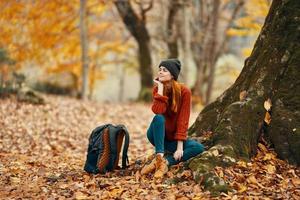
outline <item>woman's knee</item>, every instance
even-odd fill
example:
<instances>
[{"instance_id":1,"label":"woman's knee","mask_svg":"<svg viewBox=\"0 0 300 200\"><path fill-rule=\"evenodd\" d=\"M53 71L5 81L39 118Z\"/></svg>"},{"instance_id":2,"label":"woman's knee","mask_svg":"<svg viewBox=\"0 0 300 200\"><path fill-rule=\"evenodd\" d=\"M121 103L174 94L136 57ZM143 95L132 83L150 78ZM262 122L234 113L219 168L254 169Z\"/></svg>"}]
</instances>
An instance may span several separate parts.
<instances>
[{"instance_id":1,"label":"woman's knee","mask_svg":"<svg viewBox=\"0 0 300 200\"><path fill-rule=\"evenodd\" d=\"M147 132L147 137L150 143L154 145L154 137L152 132L149 128Z\"/></svg>"},{"instance_id":2,"label":"woman's knee","mask_svg":"<svg viewBox=\"0 0 300 200\"><path fill-rule=\"evenodd\" d=\"M204 146L200 143L197 142L194 147L195 150L197 154L199 154L203 152L204 150Z\"/></svg>"},{"instance_id":3,"label":"woman's knee","mask_svg":"<svg viewBox=\"0 0 300 200\"><path fill-rule=\"evenodd\" d=\"M159 123L163 123L164 125L165 121L165 117L164 116L160 114L156 114L153 119L153 122Z\"/></svg>"},{"instance_id":4,"label":"woman's knee","mask_svg":"<svg viewBox=\"0 0 300 200\"><path fill-rule=\"evenodd\" d=\"M193 154L197 155L203 152L204 150L204 146L200 143L195 140L187 140L185 144L185 148L191 149L193 153Z\"/></svg>"}]
</instances>

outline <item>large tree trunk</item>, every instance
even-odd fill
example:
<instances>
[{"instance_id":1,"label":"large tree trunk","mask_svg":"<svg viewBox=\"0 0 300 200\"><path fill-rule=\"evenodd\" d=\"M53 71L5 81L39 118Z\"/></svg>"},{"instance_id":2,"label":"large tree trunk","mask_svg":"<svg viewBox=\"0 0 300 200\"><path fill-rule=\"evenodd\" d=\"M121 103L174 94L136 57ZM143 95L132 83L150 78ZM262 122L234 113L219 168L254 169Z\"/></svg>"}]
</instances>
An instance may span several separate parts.
<instances>
[{"instance_id":1,"label":"large tree trunk","mask_svg":"<svg viewBox=\"0 0 300 200\"><path fill-rule=\"evenodd\" d=\"M152 75L152 67L150 47L150 37L148 31L146 27L146 19L145 15L147 11L151 9L152 5L152 0L148 8L144 9L140 5L141 11L141 16L139 17L134 11L130 3L130 1L126 0L115 0L115 4L122 19L127 28L138 43L138 50L139 70L141 78L141 88L139 96L140 100L146 100L151 101L151 89L153 85Z\"/></svg>"},{"instance_id":2,"label":"large tree trunk","mask_svg":"<svg viewBox=\"0 0 300 200\"><path fill-rule=\"evenodd\" d=\"M214 102L205 107L189 130L190 135L200 138L205 131L212 131L212 136L207 143L209 150L190 161L189 166L194 172L195 180L203 179L205 187L211 190L220 191L226 190L227 186L219 177L215 176L212 170L216 165L223 166L228 166L233 164L239 159L248 159L256 153L257 144L262 132L261 129L263 122L265 113L264 106L264 101L269 98L273 101L272 114L272 120L270 126L267 128L268 136L280 158L285 159L294 164L300 165L300 72L299 68L300 64L300 0L274 0L265 21L265 23L257 40L251 55L245 62L245 66L234 84L228 89ZM247 98L240 97L241 91L247 91Z\"/></svg>"}]
</instances>

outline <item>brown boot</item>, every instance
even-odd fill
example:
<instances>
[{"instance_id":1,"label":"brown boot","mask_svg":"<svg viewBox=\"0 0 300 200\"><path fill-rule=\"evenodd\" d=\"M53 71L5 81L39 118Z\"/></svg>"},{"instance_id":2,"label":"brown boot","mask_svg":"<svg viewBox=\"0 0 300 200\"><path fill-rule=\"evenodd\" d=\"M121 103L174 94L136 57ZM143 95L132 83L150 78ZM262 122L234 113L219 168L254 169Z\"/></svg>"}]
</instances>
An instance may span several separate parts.
<instances>
[{"instance_id":1,"label":"brown boot","mask_svg":"<svg viewBox=\"0 0 300 200\"><path fill-rule=\"evenodd\" d=\"M154 175L154 177L158 179L163 177L168 171L168 165L167 160L160 155L156 155L156 171Z\"/></svg>"},{"instance_id":2,"label":"brown boot","mask_svg":"<svg viewBox=\"0 0 300 200\"><path fill-rule=\"evenodd\" d=\"M144 175L148 174L152 172L156 169L156 164L155 166L156 161L155 157L151 162L151 163L147 165L147 164L143 167L141 171L141 175Z\"/></svg>"}]
</instances>

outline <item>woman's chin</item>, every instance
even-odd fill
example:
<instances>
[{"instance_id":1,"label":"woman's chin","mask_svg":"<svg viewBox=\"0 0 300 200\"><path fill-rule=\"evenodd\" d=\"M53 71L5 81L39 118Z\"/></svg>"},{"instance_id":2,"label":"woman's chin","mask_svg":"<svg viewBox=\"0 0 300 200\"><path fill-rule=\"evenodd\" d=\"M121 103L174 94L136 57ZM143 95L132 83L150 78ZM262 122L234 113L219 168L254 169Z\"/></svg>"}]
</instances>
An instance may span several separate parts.
<instances>
[{"instance_id":1,"label":"woman's chin","mask_svg":"<svg viewBox=\"0 0 300 200\"><path fill-rule=\"evenodd\" d=\"M159 79L160 82L165 83L169 82L170 80L163 79Z\"/></svg>"}]
</instances>

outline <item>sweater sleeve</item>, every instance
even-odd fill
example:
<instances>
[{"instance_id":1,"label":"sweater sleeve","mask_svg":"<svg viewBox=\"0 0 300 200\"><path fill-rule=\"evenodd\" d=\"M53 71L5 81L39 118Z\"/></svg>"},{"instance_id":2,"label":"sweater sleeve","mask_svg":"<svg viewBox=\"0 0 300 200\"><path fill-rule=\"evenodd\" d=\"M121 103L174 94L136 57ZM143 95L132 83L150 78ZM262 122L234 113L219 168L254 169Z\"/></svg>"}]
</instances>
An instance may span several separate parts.
<instances>
[{"instance_id":1,"label":"sweater sleeve","mask_svg":"<svg viewBox=\"0 0 300 200\"><path fill-rule=\"evenodd\" d=\"M189 125L189 121L191 105L191 91L188 89L186 89L183 94L182 97L182 103L181 108L177 121L177 127L175 137L176 140L186 140L187 138L187 130Z\"/></svg>"},{"instance_id":2,"label":"sweater sleeve","mask_svg":"<svg viewBox=\"0 0 300 200\"><path fill-rule=\"evenodd\" d=\"M168 105L168 97L166 96L161 95L157 93L159 88L155 87L153 89L153 96L152 111L156 114L161 114L165 113L166 110Z\"/></svg>"}]
</instances>

